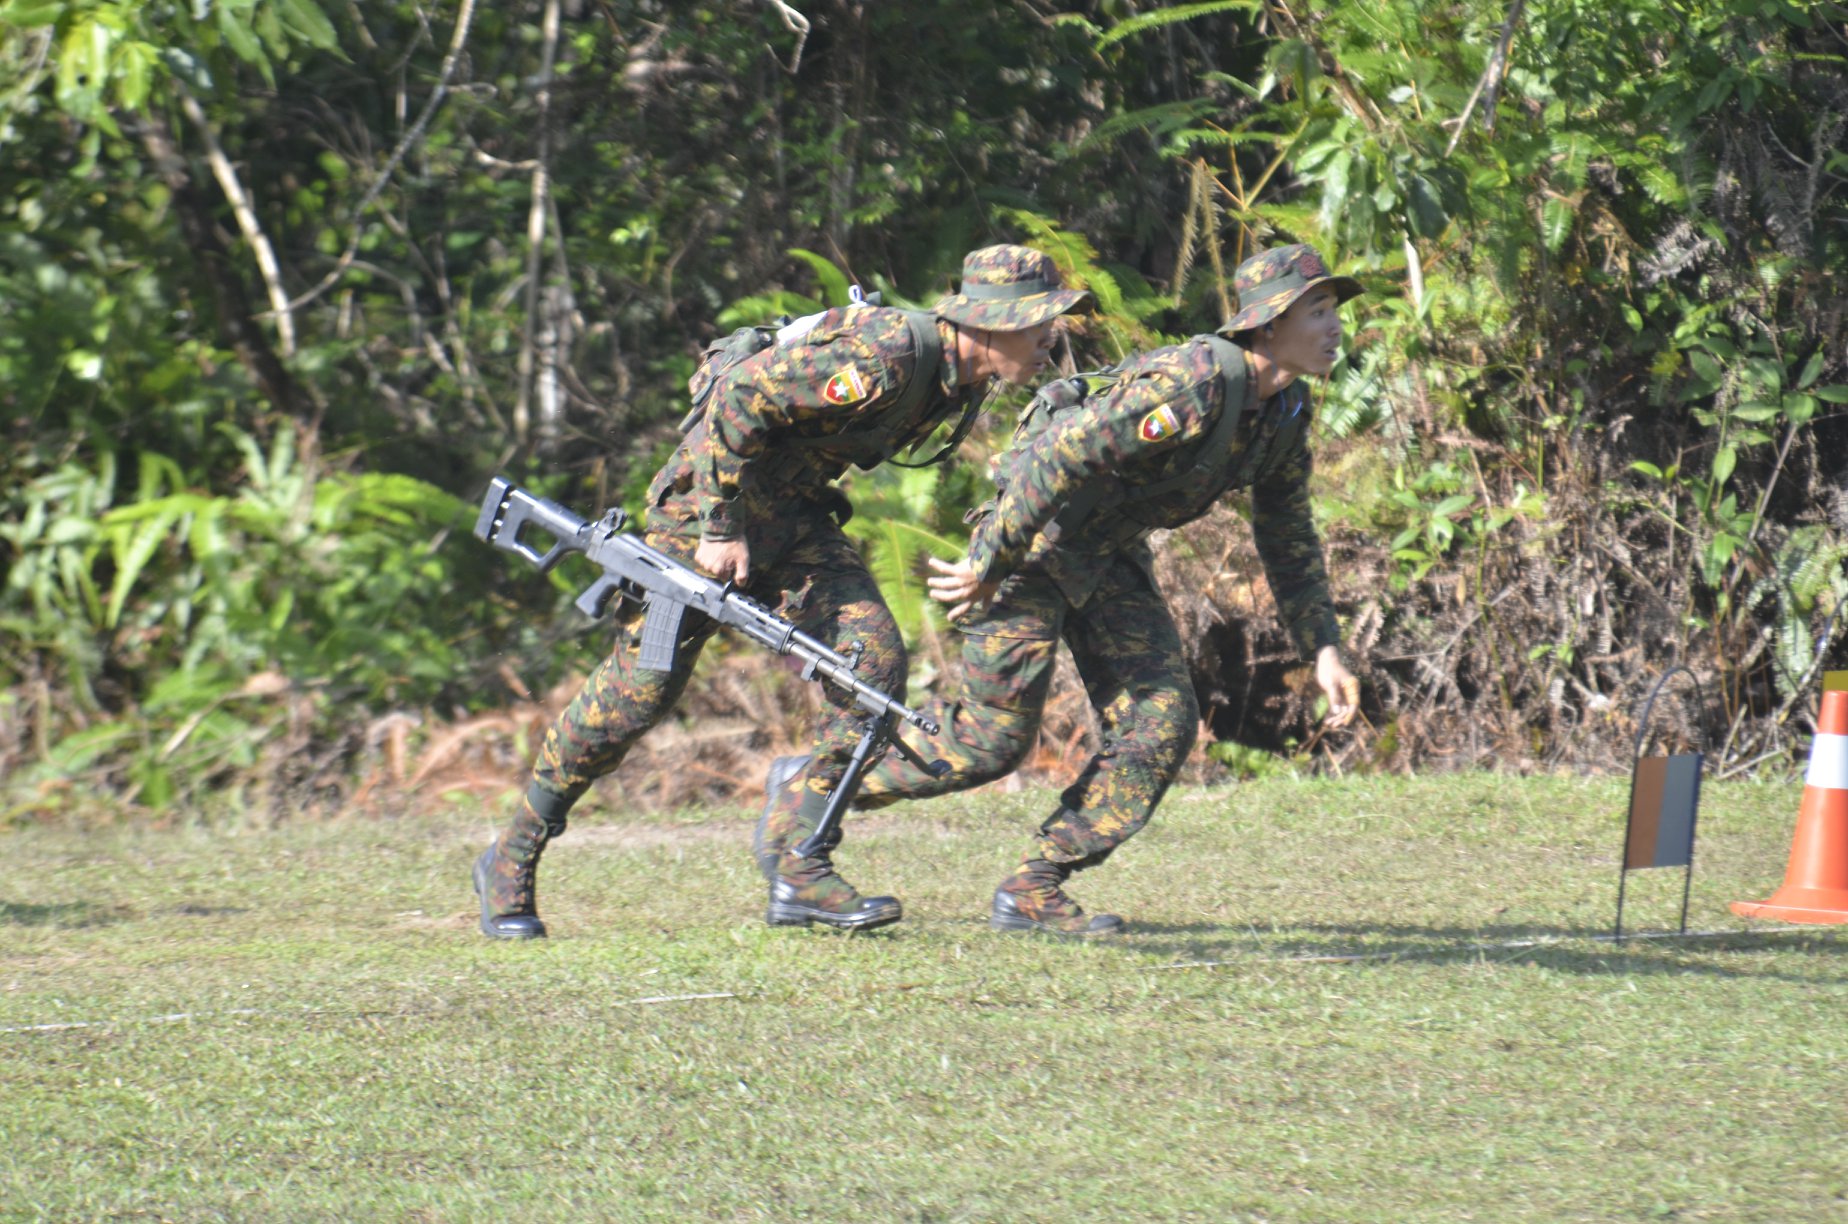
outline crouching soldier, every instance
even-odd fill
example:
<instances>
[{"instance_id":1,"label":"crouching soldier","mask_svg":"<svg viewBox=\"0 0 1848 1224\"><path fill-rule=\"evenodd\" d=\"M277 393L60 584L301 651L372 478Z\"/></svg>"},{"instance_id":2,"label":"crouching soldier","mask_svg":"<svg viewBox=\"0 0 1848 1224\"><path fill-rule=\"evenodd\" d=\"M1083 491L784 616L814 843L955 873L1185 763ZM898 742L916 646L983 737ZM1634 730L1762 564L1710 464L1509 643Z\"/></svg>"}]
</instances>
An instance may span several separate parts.
<instances>
[{"instance_id":1,"label":"crouching soldier","mask_svg":"<svg viewBox=\"0 0 1848 1224\"><path fill-rule=\"evenodd\" d=\"M1285 626L1330 703L1330 723L1343 726L1355 713L1359 685L1342 661L1321 548L1310 514L1309 395L1302 378L1329 373L1344 337L1336 307L1362 290L1351 278L1331 276L1316 251L1298 244L1245 260L1234 278L1240 308L1219 334L1134 356L1111 371L1050 383L1028 408L1011 445L995 462L997 497L980 509L966 558L936 566L928 585L962 631L961 689L924 707L945 729L931 746L954 770L935 778L893 754L867 776L855 806L866 808L974 787L1015 770L1035 742L1061 639L1069 646L1098 720L1102 745L1041 826L1018 868L993 894L991 927L1092 935L1115 933L1123 924L1117 915L1089 915L1062 890L1071 873L1097 865L1145 825L1192 748L1200 715L1176 626L1152 579L1148 532L1193 522L1229 490L1249 488L1255 541ZM786 757L772 766L772 781L797 763Z\"/></svg>"},{"instance_id":2,"label":"crouching soldier","mask_svg":"<svg viewBox=\"0 0 1848 1224\"><path fill-rule=\"evenodd\" d=\"M856 304L812 316L778 333L774 343L728 366L710 361L694 381L695 406L684 441L651 483L645 538L650 545L740 587L837 651L858 645L862 679L888 693L904 693L907 661L900 633L863 561L839 526L851 511L834 482L851 465L870 469L924 439L938 424L959 413L966 430L990 378L1027 384L1048 362L1057 318L1086 296L1065 286L1050 259L1027 248L1003 245L975 251L964 259L960 291L927 313ZM568 811L596 779L616 770L633 744L667 714L683 690L713 623L690 617L672 672L640 668L641 608L624 603L613 649L546 733L526 790L510 821L474 865L482 931L493 938L528 939L547 933L536 907L536 874L543 848L566 829ZM862 719L850 700L833 687L811 753L772 799L758 837L771 854L769 923L867 929L898 921L902 908L894 897L864 897L833 869L830 845L805 858L793 851L814 829L860 738Z\"/></svg>"}]
</instances>

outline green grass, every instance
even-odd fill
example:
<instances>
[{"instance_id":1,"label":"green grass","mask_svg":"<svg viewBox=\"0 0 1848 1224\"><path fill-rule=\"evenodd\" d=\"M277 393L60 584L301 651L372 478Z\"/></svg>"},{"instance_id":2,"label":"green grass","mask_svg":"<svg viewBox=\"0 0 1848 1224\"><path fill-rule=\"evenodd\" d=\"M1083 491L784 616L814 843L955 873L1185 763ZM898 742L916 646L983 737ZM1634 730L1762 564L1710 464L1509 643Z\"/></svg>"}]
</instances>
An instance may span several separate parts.
<instances>
[{"instance_id":1,"label":"green grass","mask_svg":"<svg viewBox=\"0 0 1848 1224\"><path fill-rule=\"evenodd\" d=\"M1601 943L1614 907L1622 782L1471 777L1251 784L1173 794L1144 836L1072 889L1091 908L1129 915L1135 934L1109 945L990 934L986 900L1052 795L964 796L857 818L838 860L851 880L904 897L908 918L890 931L859 937L764 928L744 812L643 819L590 810L549 853L540 893L553 940L512 946L479 938L465 877L496 813L251 830L20 830L6 835L0 933L0 1219L333 1220L1355 1221L1848 1220L1848 1065L1844 945L1834 928L1765 928L1717 939ZM1690 927L1747 931L1725 903L1764 896L1781 880L1799 788L1718 784L1705 793ZM1676 922L1680 872L1632 874L1628 922L1658 931Z\"/></svg>"}]
</instances>

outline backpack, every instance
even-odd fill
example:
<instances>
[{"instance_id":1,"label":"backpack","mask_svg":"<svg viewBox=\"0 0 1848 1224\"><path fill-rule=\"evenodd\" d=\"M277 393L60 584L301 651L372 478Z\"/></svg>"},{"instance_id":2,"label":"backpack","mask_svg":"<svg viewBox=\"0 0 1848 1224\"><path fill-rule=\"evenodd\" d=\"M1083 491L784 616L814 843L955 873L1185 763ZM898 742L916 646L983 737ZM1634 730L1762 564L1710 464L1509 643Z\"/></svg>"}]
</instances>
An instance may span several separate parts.
<instances>
[{"instance_id":1,"label":"backpack","mask_svg":"<svg viewBox=\"0 0 1848 1224\"><path fill-rule=\"evenodd\" d=\"M1213 351L1224 389L1224 405L1210 433L1198 449L1195 464L1163 480L1136 486L1139 498L1155 499L1182 487L1216 464L1216 457L1227 450L1255 390L1248 377L1242 348L1221 336L1211 333L1193 337L1190 342L1205 341ZM1091 396L1115 386L1128 360L1104 370L1082 373L1047 384L1040 389L1024 411L1009 451L1016 454L1053 423L1056 417L1085 403ZM1054 544L1063 536L1079 529L1105 497L1120 497L1125 483L1113 474L1091 481L1076 491L1044 530L1048 542Z\"/></svg>"},{"instance_id":2,"label":"backpack","mask_svg":"<svg viewBox=\"0 0 1848 1224\"><path fill-rule=\"evenodd\" d=\"M805 337L828 312L824 311L796 318L783 316L769 324L743 327L705 347L688 387L692 407L677 428L684 435L702 420L713 392L722 377L741 362L773 346L793 344ZM920 358L912 375L890 408L902 415L914 411L926 396L939 375L944 352L933 313L922 311L902 310ZM905 463L892 458L886 461L902 467L927 467L948 457L964 441L979 412L980 402L973 398L942 451L923 463ZM850 289L850 306L880 306L879 293L865 294L857 284ZM837 441L832 437L787 439L783 444L798 447L823 448Z\"/></svg>"}]
</instances>

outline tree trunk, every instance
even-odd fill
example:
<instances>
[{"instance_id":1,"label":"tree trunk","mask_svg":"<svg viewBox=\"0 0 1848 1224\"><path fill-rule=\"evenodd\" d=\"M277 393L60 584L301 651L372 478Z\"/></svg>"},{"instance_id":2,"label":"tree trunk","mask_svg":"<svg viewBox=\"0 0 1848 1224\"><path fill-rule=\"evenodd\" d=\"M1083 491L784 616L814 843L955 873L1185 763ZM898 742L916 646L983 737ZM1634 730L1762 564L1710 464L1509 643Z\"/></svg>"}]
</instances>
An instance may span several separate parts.
<instances>
[{"instance_id":1,"label":"tree trunk","mask_svg":"<svg viewBox=\"0 0 1848 1224\"><path fill-rule=\"evenodd\" d=\"M210 208L194 184L193 177L173 135L163 119L150 113L139 124L141 138L162 180L171 191L174 210L184 240L193 253L214 303L219 341L234 352L252 376L262 394L277 411L312 430L318 425L318 411L287 371L255 317L249 297L230 256L219 239Z\"/></svg>"}]
</instances>

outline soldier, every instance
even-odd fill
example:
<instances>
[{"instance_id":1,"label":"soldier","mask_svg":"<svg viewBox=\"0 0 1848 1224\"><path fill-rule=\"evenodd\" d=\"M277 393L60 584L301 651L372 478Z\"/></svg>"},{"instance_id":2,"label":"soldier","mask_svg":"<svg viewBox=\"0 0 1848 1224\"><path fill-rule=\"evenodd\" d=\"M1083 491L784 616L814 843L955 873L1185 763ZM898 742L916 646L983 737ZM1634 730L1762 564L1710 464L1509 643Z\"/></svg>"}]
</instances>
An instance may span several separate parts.
<instances>
[{"instance_id":1,"label":"soldier","mask_svg":"<svg viewBox=\"0 0 1848 1224\"><path fill-rule=\"evenodd\" d=\"M1109 372L1050 383L1030 405L1012 444L996 461L997 497L979 510L967 556L953 564L933 560L932 597L947 604L964 637L961 691L925 708L945 729L931 747L955 768L935 779L893 754L867 776L856 805L863 808L975 787L1016 769L1035 741L1060 639L1069 645L1102 730L1102 744L992 900L991 927L1101 936L1121 930L1119 916L1089 915L1062 890L1071 873L1097 864L1145 825L1192 747L1200 717L1178 631L1152 579L1148 531L1191 523L1227 491L1249 487L1255 541L1285 626L1329 701L1331 725L1345 725L1355 713L1359 684L1340 658L1337 625L1309 503L1308 394L1302 378L1328 374L1344 337L1337 306L1362 291L1356 280L1332 276L1314 249L1295 244L1256 255L1239 266L1234 281L1240 308L1219 334L1136 356ZM772 784L801 760L781 757L771 768Z\"/></svg>"},{"instance_id":2,"label":"soldier","mask_svg":"<svg viewBox=\"0 0 1848 1224\"><path fill-rule=\"evenodd\" d=\"M858 304L825 312L774 345L738 362L698 389L704 409L650 487L645 540L717 578L748 585L752 595L833 648L863 647L860 675L882 690L903 695L907 662L901 636L866 566L839 526L852 511L833 482L852 464L869 469L925 438L939 423L960 412L966 429L991 378L1024 385L1046 366L1057 320L1086 296L1064 287L1050 258L1026 248L1002 244L973 252L964 259L960 292L945 299L929 315ZM547 732L524 795L509 823L473 867L485 935L524 940L546 935L536 909L536 870L544 847L566 829L568 811L596 779L616 770L630 747L668 712L683 689L713 623L691 617L673 672L640 670L641 609L625 603L613 650ZM830 703L804 768L788 776L767 810L757 839L771 857L769 923L868 929L899 920L901 905L892 897L863 897L833 870L830 847L807 859L788 851L813 831L859 740L859 717L850 700L830 687Z\"/></svg>"}]
</instances>

